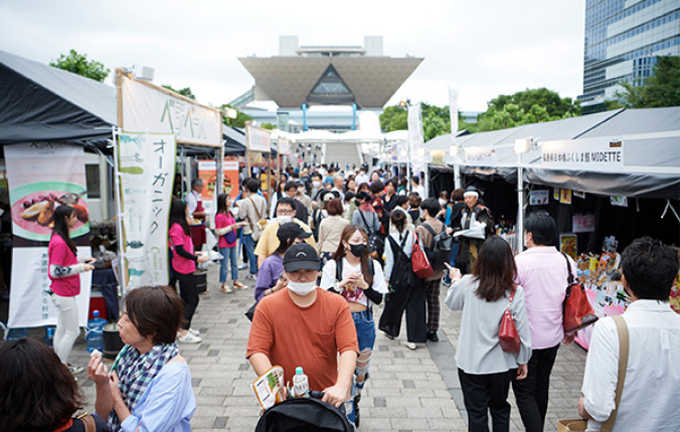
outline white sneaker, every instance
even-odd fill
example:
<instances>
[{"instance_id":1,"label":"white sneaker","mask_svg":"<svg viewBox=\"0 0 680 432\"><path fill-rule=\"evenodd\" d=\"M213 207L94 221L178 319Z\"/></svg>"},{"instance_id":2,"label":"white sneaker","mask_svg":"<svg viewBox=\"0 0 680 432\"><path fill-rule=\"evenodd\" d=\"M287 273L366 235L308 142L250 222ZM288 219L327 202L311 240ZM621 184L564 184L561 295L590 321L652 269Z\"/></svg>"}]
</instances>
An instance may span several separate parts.
<instances>
[{"instance_id":1,"label":"white sneaker","mask_svg":"<svg viewBox=\"0 0 680 432\"><path fill-rule=\"evenodd\" d=\"M195 336L200 336L200 332L201 331L197 330L191 328L187 331L190 333Z\"/></svg>"},{"instance_id":2,"label":"white sneaker","mask_svg":"<svg viewBox=\"0 0 680 432\"><path fill-rule=\"evenodd\" d=\"M221 290L223 292L229 294L233 293L233 292L232 288L227 285L226 283L222 285Z\"/></svg>"},{"instance_id":3,"label":"white sneaker","mask_svg":"<svg viewBox=\"0 0 680 432\"><path fill-rule=\"evenodd\" d=\"M74 375L82 373L84 370L85 369L81 366L74 365L68 364L67 367L69 371L70 372Z\"/></svg>"},{"instance_id":4,"label":"white sneaker","mask_svg":"<svg viewBox=\"0 0 680 432\"><path fill-rule=\"evenodd\" d=\"M178 337L178 341L182 343L186 343L197 344L202 342L202 339L198 336L193 335L193 334L188 331L187 332L183 337L180 332L180 336Z\"/></svg>"},{"instance_id":5,"label":"white sneaker","mask_svg":"<svg viewBox=\"0 0 680 432\"><path fill-rule=\"evenodd\" d=\"M404 346L411 350L415 350L417 349L417 345L415 343L411 342L404 342Z\"/></svg>"},{"instance_id":6,"label":"white sneaker","mask_svg":"<svg viewBox=\"0 0 680 432\"><path fill-rule=\"evenodd\" d=\"M239 265L238 268L240 270L246 269L247 268L247 264L243 263Z\"/></svg>"}]
</instances>

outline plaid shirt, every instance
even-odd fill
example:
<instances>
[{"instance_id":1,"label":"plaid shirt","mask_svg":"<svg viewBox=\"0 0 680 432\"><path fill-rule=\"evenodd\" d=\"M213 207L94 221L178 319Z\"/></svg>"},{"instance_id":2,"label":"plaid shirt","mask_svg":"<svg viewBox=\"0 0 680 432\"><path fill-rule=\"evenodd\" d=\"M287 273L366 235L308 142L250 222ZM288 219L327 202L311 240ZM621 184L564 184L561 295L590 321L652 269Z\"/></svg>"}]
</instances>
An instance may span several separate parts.
<instances>
[{"instance_id":1,"label":"plaid shirt","mask_svg":"<svg viewBox=\"0 0 680 432\"><path fill-rule=\"evenodd\" d=\"M119 378L119 388L122 396L129 410L133 412L137 404L149 385L167 362L179 354L179 347L176 341L174 344L156 345L148 352L142 355L135 347L127 345L121 350L116 361L117 366L116 371ZM106 420L113 431L120 431L121 422L113 409Z\"/></svg>"}]
</instances>

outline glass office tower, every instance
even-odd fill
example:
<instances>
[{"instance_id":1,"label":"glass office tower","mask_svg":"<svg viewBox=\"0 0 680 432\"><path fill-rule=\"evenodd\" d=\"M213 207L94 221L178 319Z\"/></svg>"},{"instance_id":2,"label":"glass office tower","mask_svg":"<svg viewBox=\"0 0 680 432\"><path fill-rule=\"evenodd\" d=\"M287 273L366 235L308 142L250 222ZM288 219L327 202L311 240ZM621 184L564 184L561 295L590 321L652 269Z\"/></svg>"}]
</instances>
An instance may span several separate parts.
<instances>
[{"instance_id":1,"label":"glass office tower","mask_svg":"<svg viewBox=\"0 0 680 432\"><path fill-rule=\"evenodd\" d=\"M668 55L680 55L680 0L586 0L584 60L583 95L579 96L584 114L604 110L604 101L615 99L615 92L620 89L619 81L640 82L651 74L659 56Z\"/></svg>"}]
</instances>

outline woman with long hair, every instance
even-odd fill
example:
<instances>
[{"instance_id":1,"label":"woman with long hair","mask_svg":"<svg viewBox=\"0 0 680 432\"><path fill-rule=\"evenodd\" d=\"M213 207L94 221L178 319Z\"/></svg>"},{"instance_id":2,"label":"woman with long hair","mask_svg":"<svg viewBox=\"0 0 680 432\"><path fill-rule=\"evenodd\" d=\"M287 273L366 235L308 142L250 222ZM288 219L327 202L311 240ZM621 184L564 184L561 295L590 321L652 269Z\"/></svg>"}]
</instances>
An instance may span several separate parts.
<instances>
[{"instance_id":1,"label":"woman with long hair","mask_svg":"<svg viewBox=\"0 0 680 432\"><path fill-rule=\"evenodd\" d=\"M94 425L96 432L110 432L111 430L99 416L74 416L85 404L85 399L74 377L62 363L57 355L45 344L30 337L6 342L0 349L0 414L0 430L6 432L72 432L85 430L85 424Z\"/></svg>"},{"instance_id":2,"label":"woman with long hair","mask_svg":"<svg viewBox=\"0 0 680 432\"><path fill-rule=\"evenodd\" d=\"M343 296L348 303L355 325L359 350L355 371L354 387L352 391L354 415L348 415L349 419L359 427L358 406L368 373L370 362L375 341L375 327L372 310L372 304L381 304L382 296L388 292L381 266L378 262L369 257L367 244L368 236L363 229L355 225L348 225L343 230L340 236L340 242L332 259L323 268L320 286L322 289L331 290Z\"/></svg>"},{"instance_id":3,"label":"woman with long hair","mask_svg":"<svg viewBox=\"0 0 680 432\"><path fill-rule=\"evenodd\" d=\"M286 252L293 244L302 242L312 234L303 229L296 222L289 222L281 225L277 231L277 237L279 241L279 245L275 251L263 261L262 265L259 269L255 286L255 299L258 303L265 296L270 295L286 287L288 282L282 275L284 270L283 265L283 258Z\"/></svg>"},{"instance_id":4,"label":"woman with long hair","mask_svg":"<svg viewBox=\"0 0 680 432\"><path fill-rule=\"evenodd\" d=\"M390 288L386 303L379 324L380 330L384 332L389 339L393 339L399 336L402 317L406 311L407 341L404 346L412 350L417 349L417 344L426 342L427 329L426 324L426 293L423 280L418 278L413 271L411 257L414 243L417 237L414 230L409 229L407 225L407 213L400 211L393 211L390 221L394 230L386 238L384 255L385 263L385 272Z\"/></svg>"},{"instance_id":5,"label":"woman with long hair","mask_svg":"<svg viewBox=\"0 0 680 432\"><path fill-rule=\"evenodd\" d=\"M328 216L323 219L319 225L319 235L317 247L319 252L322 268L332 257L337 250L341 240L341 235L345 227L349 225L349 221L342 217L343 207L340 198L333 198L326 202L325 207Z\"/></svg>"},{"instance_id":6,"label":"woman with long hair","mask_svg":"<svg viewBox=\"0 0 680 432\"><path fill-rule=\"evenodd\" d=\"M183 318L183 301L170 286L145 286L129 291L124 298L124 312L118 323L120 337L124 345L114 362L110 373L99 356L92 355L88 366L88 376L96 385L95 411L102 416L107 416L107 422L114 431L159 431L178 432L191 430L190 421L196 407L189 368L185 360L180 356L176 335Z\"/></svg>"},{"instance_id":7,"label":"woman with long hair","mask_svg":"<svg viewBox=\"0 0 680 432\"><path fill-rule=\"evenodd\" d=\"M203 340L199 336L199 332L190 328L192 318L199 302L199 294L193 273L196 271L196 263L206 262L209 258L202 254L194 254L194 246L192 241L188 222L189 214L185 201L176 199L172 201L169 220L169 241L173 256L171 264L175 279L179 281L181 299L184 301L184 318L179 330L179 341L185 343L199 343Z\"/></svg>"},{"instance_id":8,"label":"woman with long hair","mask_svg":"<svg viewBox=\"0 0 680 432\"><path fill-rule=\"evenodd\" d=\"M515 375L518 380L526 378L528 362L532 352L531 337L525 305L525 297L522 287L515 284L517 271L511 248L505 240L498 236L493 236L484 242L480 249L478 259L471 274L462 277L459 269L448 266L454 283L449 290L445 302L448 307L454 310L462 310L461 326L456 361L465 403L468 414L470 431L488 431L488 410L492 413L493 432L509 430L510 408L507 398L510 383ZM503 351L498 338L501 320L507 307L511 312L522 343L517 354Z\"/></svg>"},{"instance_id":9,"label":"woman with long hair","mask_svg":"<svg viewBox=\"0 0 680 432\"><path fill-rule=\"evenodd\" d=\"M91 258L81 259L77 258L77 249L69 233L78 221L76 208L61 204L54 212L54 226L48 249L48 276L51 281L50 289L53 301L58 311L57 325L53 341L53 346L62 363L74 374L83 372L83 367L68 364L68 359L74 343L80 332L76 296L80 294L80 273L94 269Z\"/></svg>"},{"instance_id":10,"label":"woman with long hair","mask_svg":"<svg viewBox=\"0 0 680 432\"><path fill-rule=\"evenodd\" d=\"M231 266L231 270L232 284L235 289L243 289L247 287L238 281L238 252L236 231L246 223L241 222L237 222L229 210L231 202L229 194L224 193L217 196L217 210L215 218L215 233L218 237L218 244L219 252L223 257L220 263L220 267L219 280L221 284L221 290L226 293L231 293L234 291L227 285L227 274L229 263Z\"/></svg>"}]
</instances>

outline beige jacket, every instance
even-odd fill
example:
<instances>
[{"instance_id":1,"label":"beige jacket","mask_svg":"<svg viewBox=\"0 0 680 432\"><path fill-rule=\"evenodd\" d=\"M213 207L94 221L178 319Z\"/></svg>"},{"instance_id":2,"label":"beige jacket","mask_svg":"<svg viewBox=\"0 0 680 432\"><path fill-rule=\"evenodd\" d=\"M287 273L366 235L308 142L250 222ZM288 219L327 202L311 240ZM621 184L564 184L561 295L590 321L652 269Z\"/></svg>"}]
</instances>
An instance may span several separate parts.
<instances>
[{"instance_id":1,"label":"beige jacket","mask_svg":"<svg viewBox=\"0 0 680 432\"><path fill-rule=\"evenodd\" d=\"M267 217L266 204L266 200L261 196L257 194L253 194L248 197L238 201L239 213L239 217L249 225L244 226L244 234L248 234L252 233L252 237L253 241L257 241L260 238L263 228L258 225L258 220L263 219Z\"/></svg>"},{"instance_id":2,"label":"beige jacket","mask_svg":"<svg viewBox=\"0 0 680 432\"><path fill-rule=\"evenodd\" d=\"M336 251L341 240L341 234L345 227L350 224L348 220L339 215L329 216L323 219L319 225L319 232L318 249L319 253L326 252L334 252Z\"/></svg>"}]
</instances>

